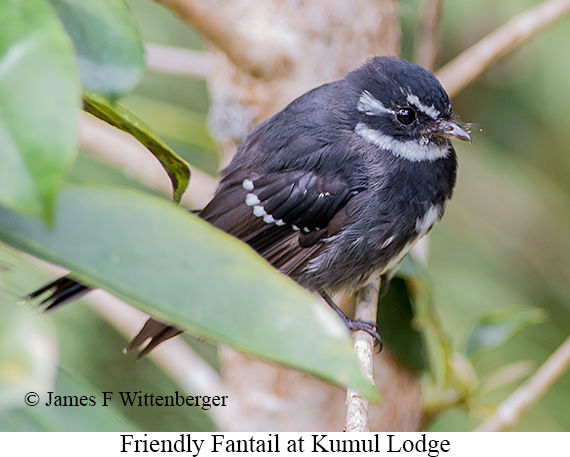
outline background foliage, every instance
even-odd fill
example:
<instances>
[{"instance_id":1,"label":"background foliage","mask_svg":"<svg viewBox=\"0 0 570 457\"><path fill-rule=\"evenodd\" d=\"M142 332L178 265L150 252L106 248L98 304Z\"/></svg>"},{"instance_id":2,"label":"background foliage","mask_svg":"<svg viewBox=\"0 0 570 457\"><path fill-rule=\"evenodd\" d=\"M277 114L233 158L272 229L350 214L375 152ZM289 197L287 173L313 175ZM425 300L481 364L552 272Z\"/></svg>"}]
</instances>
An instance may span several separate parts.
<instances>
[{"instance_id":1,"label":"background foliage","mask_svg":"<svg viewBox=\"0 0 570 457\"><path fill-rule=\"evenodd\" d=\"M455 349L468 351L478 376L469 407L455 407L443 413L429 426L431 430L471 430L488 411L485 405L498 405L521 381L519 374L543 362L570 332L570 185L569 122L570 86L566 76L570 70L566 46L570 39L570 29L566 22L549 30L479 79L452 102L461 121L477 123L473 145L456 144L461 162L457 190L444 219L431 236L429 272L436 309ZM212 430L217 427L209 414L194 408L121 408L72 411L22 407L23 393L40 388L84 395L99 395L103 391L126 391L171 392L181 388L147 358L135 363L119 351L128 343L108 323L83 304L66 307L56 313L39 318L35 309L15 306L15 300L51 278L26 256L6 246L0 247L0 308L3 318L0 322L0 430ZM214 176L218 170L219 156L207 134L208 91L204 82L146 71L133 91L121 98L121 103L148 124L172 149L192 165ZM517 13L536 2L517 0L501 2L459 0L445 3L438 64L442 64ZM202 50L202 42L184 25L150 0L129 0L129 6L144 41ZM553 431L570 430L570 413L566 400L570 394L570 378L567 374L516 426L516 430ZM70 185L103 184L156 194L142 184L80 152L65 180ZM403 29L403 57L410 59L420 9L418 0L404 0L400 3ZM21 115L34 98L24 98L15 106L0 105L0 137L3 151L8 150L2 122ZM21 211L49 218L51 196L42 195L26 201ZM120 87L104 88L113 99L134 86L136 58L122 75ZM184 338L198 350L213 367L217 368L215 343L199 343L187 334ZM490 379L505 384L492 391L477 388ZM57 71L73 79L73 69L65 61ZM61 163L55 179L69 169L70 159ZM0 68L0 98L8 89ZM69 101L70 122L73 126L76 103ZM10 209L15 206L0 192L0 203ZM97 80L83 83L93 90L101 90ZM54 148L68 147L60 144L54 138ZM400 282L392 293L402 293ZM68 9L81 2L66 2ZM88 63L81 58L80 72ZM0 57L6 49L0 41ZM421 366L421 361L413 360L409 363ZM133 29L124 33L133 38ZM56 8L64 2L52 1ZM20 134L24 141L29 132ZM40 111L38 117L49 118Z\"/></svg>"}]
</instances>

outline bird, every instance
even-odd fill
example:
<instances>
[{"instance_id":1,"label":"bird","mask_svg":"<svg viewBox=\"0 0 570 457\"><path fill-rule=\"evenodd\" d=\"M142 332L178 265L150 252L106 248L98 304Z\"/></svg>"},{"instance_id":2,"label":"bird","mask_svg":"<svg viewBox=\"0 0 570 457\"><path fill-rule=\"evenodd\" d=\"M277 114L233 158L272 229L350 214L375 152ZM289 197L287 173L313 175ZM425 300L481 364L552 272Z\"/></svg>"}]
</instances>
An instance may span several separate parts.
<instances>
[{"instance_id":1,"label":"bird","mask_svg":"<svg viewBox=\"0 0 570 457\"><path fill-rule=\"evenodd\" d=\"M448 94L432 73L399 57L381 56L371 58L341 79L312 89L254 128L238 148L233 160L220 174L221 180L213 198L197 215L214 226L245 242L275 268L308 290L320 295L338 314L351 331L362 330L370 334L381 345L376 323L349 318L338 307L330 296L341 290L355 291L379 275L386 287L407 253L442 217L455 187L458 163L452 140L472 141L466 125L455 120ZM27 296L28 301L48 293L42 302L46 310L52 310L89 292L89 287L74 280L71 274L55 280ZM126 348L126 353L147 344L137 355L141 358L162 342L181 333L180 329L151 317Z\"/></svg>"}]
</instances>

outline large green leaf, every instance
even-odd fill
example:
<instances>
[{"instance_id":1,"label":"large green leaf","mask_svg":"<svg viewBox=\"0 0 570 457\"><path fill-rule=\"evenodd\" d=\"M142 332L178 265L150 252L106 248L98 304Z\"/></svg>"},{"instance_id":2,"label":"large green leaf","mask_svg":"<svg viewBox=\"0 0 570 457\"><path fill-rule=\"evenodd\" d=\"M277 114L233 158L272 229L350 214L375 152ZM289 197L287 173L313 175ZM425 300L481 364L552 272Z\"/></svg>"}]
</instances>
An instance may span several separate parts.
<instances>
[{"instance_id":1,"label":"large green leaf","mask_svg":"<svg viewBox=\"0 0 570 457\"><path fill-rule=\"evenodd\" d=\"M216 428L206 410L184 406L135 408L123 405L117 391L150 392L156 395L170 395L177 390L186 392L187 387L174 382L147 357L133 364L120 350L129 342L120 335L101 317L87 306L69 306L60 312L40 315L41 310L33 306L14 306L23 294L37 284L47 280L51 277L26 255L0 243L0 268L2 272L0 287L0 398L0 431L52 431L56 430L77 431L123 431L135 428L156 431L211 431ZM63 396L76 392L80 396L96 395L96 407L44 407L42 402L34 407L25 406L24 399L26 392L36 392L45 403L46 393L51 391ZM187 338L211 363L216 354L215 346L208 342L197 343L196 338ZM101 392L116 392L108 406L102 406ZM196 395L196 391L188 390L187 394Z\"/></svg>"},{"instance_id":2,"label":"large green leaf","mask_svg":"<svg viewBox=\"0 0 570 457\"><path fill-rule=\"evenodd\" d=\"M130 12L122 0L47 0L52 4L72 39L75 46L82 83L86 89L100 94L110 99L114 99L133 89L140 79L144 70L143 48L140 36Z\"/></svg>"},{"instance_id":3,"label":"large green leaf","mask_svg":"<svg viewBox=\"0 0 570 457\"><path fill-rule=\"evenodd\" d=\"M102 287L158 318L186 329L196 334L228 344L242 351L296 367L343 386L351 386L368 397L379 398L376 390L364 379L354 356L350 338L342 323L328 307L273 269L246 245L219 231L190 213L162 199L125 190L71 186L65 186L60 199L54 227L50 229L40 222L5 209L0 209L0 238L12 246L71 269L83 280L88 278L90 285Z\"/></svg>"},{"instance_id":4,"label":"large green leaf","mask_svg":"<svg viewBox=\"0 0 570 457\"><path fill-rule=\"evenodd\" d=\"M124 107L116 103L112 105L102 98L93 94L84 96L84 110L89 113L106 122L133 136L151 152L160 162L168 174L172 183L173 189L173 197L174 201L179 202L188 185L190 176L190 169L188 163L179 156L158 137L153 132L144 122Z\"/></svg>"},{"instance_id":5,"label":"large green leaf","mask_svg":"<svg viewBox=\"0 0 570 457\"><path fill-rule=\"evenodd\" d=\"M0 204L25 213L49 219L61 179L71 166L76 153L79 98L79 87L71 43L51 7L42 0L1 0L0 5L0 146Z\"/></svg>"}]
</instances>

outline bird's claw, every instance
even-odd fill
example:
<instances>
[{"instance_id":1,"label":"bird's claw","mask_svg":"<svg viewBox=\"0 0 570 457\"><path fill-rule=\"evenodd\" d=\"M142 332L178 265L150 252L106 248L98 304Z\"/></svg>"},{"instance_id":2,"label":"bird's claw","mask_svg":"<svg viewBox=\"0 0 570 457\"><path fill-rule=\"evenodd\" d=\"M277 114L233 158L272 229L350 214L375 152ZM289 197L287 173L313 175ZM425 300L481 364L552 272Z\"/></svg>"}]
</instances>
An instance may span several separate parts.
<instances>
[{"instance_id":1,"label":"bird's claw","mask_svg":"<svg viewBox=\"0 0 570 457\"><path fill-rule=\"evenodd\" d=\"M363 331L369 334L374 340L374 344L379 346L378 352L382 351L383 345L382 339L378 332L378 328L375 322L356 319L351 319L347 318L345 323L349 330L353 332L356 331Z\"/></svg>"}]
</instances>

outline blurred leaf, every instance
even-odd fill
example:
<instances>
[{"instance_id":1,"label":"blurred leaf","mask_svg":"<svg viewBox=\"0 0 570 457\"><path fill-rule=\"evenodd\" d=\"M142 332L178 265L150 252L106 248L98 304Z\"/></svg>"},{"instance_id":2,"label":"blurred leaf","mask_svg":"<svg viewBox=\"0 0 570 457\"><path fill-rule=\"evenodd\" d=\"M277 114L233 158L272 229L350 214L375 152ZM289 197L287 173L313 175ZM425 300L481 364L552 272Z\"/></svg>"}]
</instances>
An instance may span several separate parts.
<instances>
[{"instance_id":1,"label":"blurred leaf","mask_svg":"<svg viewBox=\"0 0 570 457\"><path fill-rule=\"evenodd\" d=\"M423 342L429 363L430 373L437 387L442 389L447 387L450 381L452 369L451 365L452 349L449 340L442 327L433 304L433 294L431 280L425 268L415 260L409 254L404 260L398 272L398 276L405 279L409 296L413 305L414 319L412 325L422 334Z\"/></svg>"},{"instance_id":2,"label":"blurred leaf","mask_svg":"<svg viewBox=\"0 0 570 457\"><path fill-rule=\"evenodd\" d=\"M159 319L187 329L196 334L228 344L239 350L299 368L340 385L353 387L367 397L378 399L378 393L363 377L353 352L351 341L344 325L327 306L277 272L247 246L180 208L162 199L124 190L66 186L61 197L54 228L49 230L42 223L0 208L0 238L14 247L70 269L90 285L106 289Z\"/></svg>"},{"instance_id":3,"label":"blurred leaf","mask_svg":"<svg viewBox=\"0 0 570 457\"><path fill-rule=\"evenodd\" d=\"M470 336L466 344L466 352L471 358L483 352L489 352L504 344L526 327L544 322L546 319L546 314L542 309L525 306L510 306L491 310L480 317L478 324Z\"/></svg>"},{"instance_id":4,"label":"blurred leaf","mask_svg":"<svg viewBox=\"0 0 570 457\"><path fill-rule=\"evenodd\" d=\"M424 266L408 254L404 260L398 274L405 279L409 296L413 305L414 317L412 324L422 334L423 343L429 364L429 373L424 377L422 385L423 403L424 410L428 415L432 415L462 403L471 396L478 386L477 374L469 360L462 354L454 352L450 339L443 327L434 305L432 280Z\"/></svg>"},{"instance_id":5,"label":"blurred leaf","mask_svg":"<svg viewBox=\"0 0 570 457\"><path fill-rule=\"evenodd\" d=\"M74 43L82 82L85 88L113 100L133 89L139 81L144 71L144 63L142 42L133 18L123 0L48 0L53 6Z\"/></svg>"},{"instance_id":6,"label":"blurred leaf","mask_svg":"<svg viewBox=\"0 0 570 457\"><path fill-rule=\"evenodd\" d=\"M133 136L151 152L160 162L168 174L173 186L173 198L175 202L179 202L188 185L190 176L190 169L188 164L180 157L157 136L153 132L142 120L138 119L135 115L119 104L110 105L107 101L93 94L88 96L84 95L84 110L98 118Z\"/></svg>"},{"instance_id":7,"label":"blurred leaf","mask_svg":"<svg viewBox=\"0 0 570 457\"><path fill-rule=\"evenodd\" d=\"M76 155L78 118L79 87L71 43L50 7L42 0L3 0L0 4L0 146L0 204L23 213L50 220L59 184L70 167Z\"/></svg>"},{"instance_id":8,"label":"blurred leaf","mask_svg":"<svg viewBox=\"0 0 570 457\"><path fill-rule=\"evenodd\" d=\"M422 336L413 322L414 316L412 306L412 300L405 280L396 276L391 281L387 294L379 300L377 321L380 334L391 353L406 367L415 371L420 371L427 368L426 357Z\"/></svg>"},{"instance_id":9,"label":"blurred leaf","mask_svg":"<svg viewBox=\"0 0 570 457\"><path fill-rule=\"evenodd\" d=\"M1 410L10 412L23 407L24 394L31 391L40 392L54 391L58 367L89 384L91 390L99 392L141 391L161 395L171 395L177 390L184 394L185 388L173 381L153 363L152 358L144 358L134 363L133 357L126 357L121 351L128 341L88 306L82 305L65 307L60 312L40 315L41 310L29 303L25 306L16 306L16 302L34 285L48 280L49 275L39 268L36 262L28 256L0 243L0 314L2 318L0 322L0 431L3 421ZM216 428L207 412L200 408L176 407L124 407L119 397L113 396L112 404L116 411L135 426L148 431L212 431ZM27 430L46 429L40 424L32 425L20 412L16 411L19 421L13 422L9 430ZM78 422L85 422L92 413L91 408L67 408L66 413ZM210 363L217 355L212 344L207 342L198 344L194 341L194 349L197 345ZM198 393L189 391L186 395Z\"/></svg>"},{"instance_id":10,"label":"blurred leaf","mask_svg":"<svg viewBox=\"0 0 570 457\"><path fill-rule=\"evenodd\" d=\"M37 313L25 307L17 306L15 297L7 293L4 286L0 292L0 312L2 316L0 323L0 410L10 410L22 406L25 393L38 389L47 390L53 387L57 370L55 363L58 355L58 348L55 329L49 320L38 319ZM3 281L6 274L5 265L2 265Z\"/></svg>"}]
</instances>

